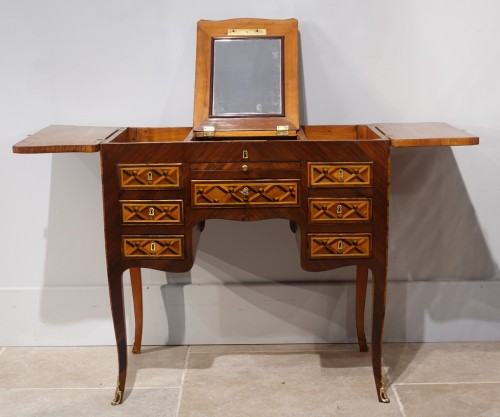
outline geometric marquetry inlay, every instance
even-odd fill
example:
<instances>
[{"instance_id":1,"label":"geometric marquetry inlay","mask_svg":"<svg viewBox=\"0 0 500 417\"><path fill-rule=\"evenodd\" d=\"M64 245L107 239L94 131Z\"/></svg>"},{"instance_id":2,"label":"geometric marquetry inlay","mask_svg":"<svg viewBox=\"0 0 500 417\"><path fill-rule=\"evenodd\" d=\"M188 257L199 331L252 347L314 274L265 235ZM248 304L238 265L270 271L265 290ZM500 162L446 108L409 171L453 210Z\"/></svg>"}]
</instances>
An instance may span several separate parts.
<instances>
[{"instance_id":1,"label":"geometric marquetry inlay","mask_svg":"<svg viewBox=\"0 0 500 417\"><path fill-rule=\"evenodd\" d=\"M182 200L153 200L151 201L138 200L134 201L120 201L121 205L122 223L135 224L160 223L181 224L183 220L183 211Z\"/></svg>"},{"instance_id":2,"label":"geometric marquetry inlay","mask_svg":"<svg viewBox=\"0 0 500 417\"><path fill-rule=\"evenodd\" d=\"M308 253L310 259L318 259L355 258L367 257L371 257L371 234L361 233L356 234L308 234Z\"/></svg>"},{"instance_id":3,"label":"geometric marquetry inlay","mask_svg":"<svg viewBox=\"0 0 500 417\"><path fill-rule=\"evenodd\" d=\"M352 187L367 186L371 185L372 179L372 172L371 174L372 163L345 163L308 163L308 183L310 187Z\"/></svg>"},{"instance_id":4,"label":"geometric marquetry inlay","mask_svg":"<svg viewBox=\"0 0 500 417\"><path fill-rule=\"evenodd\" d=\"M126 258L172 258L180 259L184 258L184 251L183 236L179 235L175 236L122 236L122 242L123 256Z\"/></svg>"},{"instance_id":5,"label":"geometric marquetry inlay","mask_svg":"<svg viewBox=\"0 0 500 417\"><path fill-rule=\"evenodd\" d=\"M121 188L128 189L153 189L176 188L181 188L181 164L163 164L159 165L119 165L119 178Z\"/></svg>"},{"instance_id":6,"label":"geometric marquetry inlay","mask_svg":"<svg viewBox=\"0 0 500 417\"><path fill-rule=\"evenodd\" d=\"M262 207L277 206L298 206L300 201L299 198L300 180L249 181L243 180L241 181L192 181L192 207L223 206L231 207L248 205Z\"/></svg>"},{"instance_id":7,"label":"geometric marquetry inlay","mask_svg":"<svg viewBox=\"0 0 500 417\"><path fill-rule=\"evenodd\" d=\"M371 199L367 198L309 198L309 221L312 223L349 222L367 222L371 220Z\"/></svg>"}]
</instances>

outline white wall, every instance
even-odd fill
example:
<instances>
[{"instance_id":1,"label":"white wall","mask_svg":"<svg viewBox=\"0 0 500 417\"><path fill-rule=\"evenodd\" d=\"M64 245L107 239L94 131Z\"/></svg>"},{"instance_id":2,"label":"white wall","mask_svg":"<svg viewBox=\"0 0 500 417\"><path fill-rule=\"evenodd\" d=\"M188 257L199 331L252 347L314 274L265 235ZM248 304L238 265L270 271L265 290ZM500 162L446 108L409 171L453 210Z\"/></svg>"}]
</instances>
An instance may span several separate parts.
<instances>
[{"instance_id":1,"label":"white wall","mask_svg":"<svg viewBox=\"0 0 500 417\"><path fill-rule=\"evenodd\" d=\"M494 0L350 0L281 0L238 3L225 0L180 2L168 0L3 0L0 4L0 170L2 193L0 208L0 345L114 344L107 296L98 154L13 155L12 144L49 124L128 126L190 126L192 114L196 23L198 19L222 19L235 17L298 18L301 36L303 124L338 124L382 122L445 121L482 137L480 147L393 150L389 288L386 340L500 340L500 226L499 217L500 85L500 3ZM317 274L301 272L294 241L284 220L251 223L209 221L202 237L196 264L191 273L180 275L145 271L146 324L145 343L235 343L335 341L354 341L352 268Z\"/></svg>"}]
</instances>

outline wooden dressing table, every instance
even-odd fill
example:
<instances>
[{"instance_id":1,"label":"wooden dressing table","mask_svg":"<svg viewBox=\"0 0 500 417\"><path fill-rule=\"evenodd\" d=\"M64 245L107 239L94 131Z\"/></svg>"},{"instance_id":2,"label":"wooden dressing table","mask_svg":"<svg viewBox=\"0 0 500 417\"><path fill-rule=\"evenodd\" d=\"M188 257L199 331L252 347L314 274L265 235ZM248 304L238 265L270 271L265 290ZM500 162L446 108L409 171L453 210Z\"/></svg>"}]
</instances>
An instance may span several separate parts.
<instances>
[{"instance_id":1,"label":"wooden dressing table","mask_svg":"<svg viewBox=\"0 0 500 417\"><path fill-rule=\"evenodd\" d=\"M377 395L380 402L388 402L382 374L382 344L387 282L390 147L470 145L478 144L478 138L443 123L385 124L330 126L299 126L297 21L293 19L281 21L254 19L236 19L217 22L199 21L198 26L195 101L193 128L134 128L51 126L14 145L13 151L17 153L68 152L100 152L101 159L107 267L112 313L117 345L119 369L117 386L113 404L122 403L127 367L127 348L123 293L123 271L130 270L135 316L134 353L140 353L143 321L141 267L172 272L189 271L193 266L198 242L206 219L225 219L248 221L278 218L288 219L298 244L302 268L309 271L329 270L349 265L356 265L356 325L360 351L368 351L364 330L364 314L368 272L372 270L373 290L372 337L371 344L373 370ZM219 87L225 83L238 82L246 67L265 61L269 63L251 70L279 81L251 94L246 91L233 95L234 87ZM233 46L245 50L237 61L243 64L232 70L224 59L234 53ZM256 57L249 50L258 49Z\"/></svg>"}]
</instances>

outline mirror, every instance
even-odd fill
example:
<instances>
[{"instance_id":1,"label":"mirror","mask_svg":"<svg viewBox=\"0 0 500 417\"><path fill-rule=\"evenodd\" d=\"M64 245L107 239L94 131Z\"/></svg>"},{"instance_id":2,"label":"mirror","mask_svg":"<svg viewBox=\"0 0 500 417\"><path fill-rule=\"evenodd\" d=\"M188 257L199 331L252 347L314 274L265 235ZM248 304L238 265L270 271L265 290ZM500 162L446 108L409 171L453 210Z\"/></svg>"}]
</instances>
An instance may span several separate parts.
<instances>
[{"instance_id":1,"label":"mirror","mask_svg":"<svg viewBox=\"0 0 500 417\"><path fill-rule=\"evenodd\" d=\"M249 38L214 38L213 43L211 116L215 117L256 116L283 116L283 80L282 37Z\"/></svg>"},{"instance_id":2,"label":"mirror","mask_svg":"<svg viewBox=\"0 0 500 417\"><path fill-rule=\"evenodd\" d=\"M200 20L197 25L197 37L193 131L195 140L216 140L220 138L235 140L239 138L296 138L299 130L298 55L298 23L296 19L277 20L245 18L216 21Z\"/></svg>"}]
</instances>

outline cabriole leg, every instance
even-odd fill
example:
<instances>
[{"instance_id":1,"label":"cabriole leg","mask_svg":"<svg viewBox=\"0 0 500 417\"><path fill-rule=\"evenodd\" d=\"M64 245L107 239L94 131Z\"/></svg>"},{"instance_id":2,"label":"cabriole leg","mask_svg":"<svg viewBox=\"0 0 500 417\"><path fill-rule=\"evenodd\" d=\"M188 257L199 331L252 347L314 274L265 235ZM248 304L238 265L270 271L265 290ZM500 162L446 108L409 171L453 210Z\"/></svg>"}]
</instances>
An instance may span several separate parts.
<instances>
[{"instance_id":1,"label":"cabriole leg","mask_svg":"<svg viewBox=\"0 0 500 417\"><path fill-rule=\"evenodd\" d=\"M126 329L124 308L123 285L123 277L121 272L117 273L108 273L108 277L111 308L113 321L118 355L118 373L117 384L114 398L111 404L113 405L117 405L121 403L123 399L123 395L125 388L127 368L127 350Z\"/></svg>"},{"instance_id":2,"label":"cabriole leg","mask_svg":"<svg viewBox=\"0 0 500 417\"><path fill-rule=\"evenodd\" d=\"M130 268L130 273L132 292L134 309L135 323L135 329L134 342L132 350L133 353L137 354L141 352L142 341L143 323L143 300L142 283L141 268Z\"/></svg>"},{"instance_id":3,"label":"cabriole leg","mask_svg":"<svg viewBox=\"0 0 500 417\"><path fill-rule=\"evenodd\" d=\"M357 265L356 286L356 328L359 348L361 352L367 352L368 348L365 335L364 318L365 311L366 297L368 274L368 268L365 266Z\"/></svg>"},{"instance_id":4,"label":"cabriole leg","mask_svg":"<svg viewBox=\"0 0 500 417\"><path fill-rule=\"evenodd\" d=\"M385 403L389 403L389 399L387 396L386 389L382 375L382 350L383 332L385 312L387 279L386 272L386 267L372 269L373 297L372 342L372 364L376 388L379 401Z\"/></svg>"}]
</instances>

